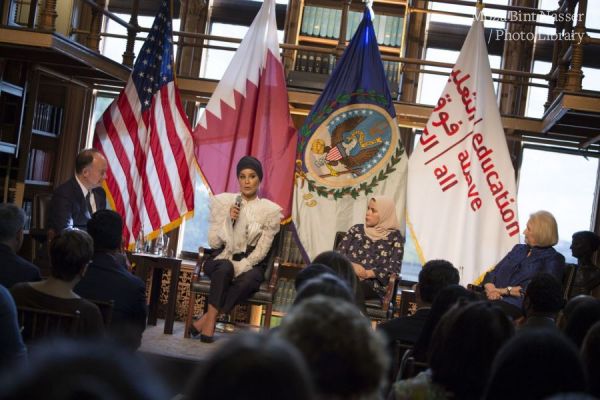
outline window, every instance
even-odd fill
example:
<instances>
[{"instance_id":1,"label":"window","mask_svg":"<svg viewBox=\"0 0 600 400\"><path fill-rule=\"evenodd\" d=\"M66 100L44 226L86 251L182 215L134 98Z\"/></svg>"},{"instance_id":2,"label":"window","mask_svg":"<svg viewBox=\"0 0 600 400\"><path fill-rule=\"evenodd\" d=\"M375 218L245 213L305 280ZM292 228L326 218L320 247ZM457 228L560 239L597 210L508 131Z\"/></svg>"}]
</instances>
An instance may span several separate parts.
<instances>
[{"instance_id":1,"label":"window","mask_svg":"<svg viewBox=\"0 0 600 400\"><path fill-rule=\"evenodd\" d=\"M593 210L595 206L595 194L598 166L598 159L596 158L558 152L549 148L525 147L523 151L523 159L519 177L518 204L519 218L522 232L530 214L539 210L546 210L552 213L557 220L559 232L559 242L556 248L570 262L577 262L572 256L570 250L571 237L574 232L590 229Z\"/></svg>"},{"instance_id":2,"label":"window","mask_svg":"<svg viewBox=\"0 0 600 400\"><path fill-rule=\"evenodd\" d=\"M529 86L528 91L527 102L525 114L526 117L541 118L545 111L544 106L547 100L548 92L547 88ZM547 74L550 70L552 65L550 62L536 61L535 60L532 73ZM534 79L532 78L530 82L540 84L547 84L547 81L543 79Z\"/></svg>"},{"instance_id":3,"label":"window","mask_svg":"<svg viewBox=\"0 0 600 400\"><path fill-rule=\"evenodd\" d=\"M103 37L100 47L101 54L119 63L123 63L123 53L125 52L127 40L123 38ZM113 20L107 18L105 32L113 34L127 35L127 29ZM138 16L138 26L146 28L150 28L156 16ZM136 40L134 46L134 53L136 58L144 42L141 40ZM173 31L179 31L180 23L180 19L173 19L172 24ZM130 14L124 14L114 13L120 18L128 22L130 19ZM137 32L137 38L146 38L147 32ZM177 45L173 46L173 57L176 58L177 52ZM178 40L178 36L174 36L174 41Z\"/></svg>"}]
</instances>

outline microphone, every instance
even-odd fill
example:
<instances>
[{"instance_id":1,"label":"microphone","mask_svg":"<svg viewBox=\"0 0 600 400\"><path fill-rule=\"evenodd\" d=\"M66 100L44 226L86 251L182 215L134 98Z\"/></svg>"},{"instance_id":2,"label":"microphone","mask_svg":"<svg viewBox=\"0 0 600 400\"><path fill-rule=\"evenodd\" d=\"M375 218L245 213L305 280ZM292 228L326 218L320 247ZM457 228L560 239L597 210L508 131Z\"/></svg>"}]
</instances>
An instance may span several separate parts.
<instances>
[{"instance_id":1,"label":"microphone","mask_svg":"<svg viewBox=\"0 0 600 400\"><path fill-rule=\"evenodd\" d=\"M236 206L239 210L241 207L242 199L241 195L239 195L236 197L235 204L235 208ZM232 219L232 225L234 226L237 220L238 219ZM239 218L239 215L238 216Z\"/></svg>"}]
</instances>

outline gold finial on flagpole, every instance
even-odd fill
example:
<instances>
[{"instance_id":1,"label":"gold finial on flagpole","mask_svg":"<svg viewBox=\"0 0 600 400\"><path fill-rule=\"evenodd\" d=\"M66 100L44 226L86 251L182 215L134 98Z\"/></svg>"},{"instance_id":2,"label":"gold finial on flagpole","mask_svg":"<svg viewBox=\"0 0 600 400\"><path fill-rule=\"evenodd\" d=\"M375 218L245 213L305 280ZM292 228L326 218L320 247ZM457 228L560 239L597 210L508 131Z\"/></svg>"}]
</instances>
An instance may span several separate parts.
<instances>
[{"instance_id":1,"label":"gold finial on flagpole","mask_svg":"<svg viewBox=\"0 0 600 400\"><path fill-rule=\"evenodd\" d=\"M483 0L477 0L476 6L477 10L477 11L481 12L483 10L484 6L483 2L481 1Z\"/></svg>"}]
</instances>

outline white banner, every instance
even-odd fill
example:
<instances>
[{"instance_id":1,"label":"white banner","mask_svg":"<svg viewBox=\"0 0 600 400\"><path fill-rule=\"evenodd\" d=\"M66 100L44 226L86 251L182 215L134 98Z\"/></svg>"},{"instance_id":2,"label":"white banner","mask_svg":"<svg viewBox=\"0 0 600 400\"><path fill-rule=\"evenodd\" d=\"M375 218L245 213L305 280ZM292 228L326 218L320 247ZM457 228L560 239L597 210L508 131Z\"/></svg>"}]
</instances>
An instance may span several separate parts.
<instances>
[{"instance_id":1,"label":"white banner","mask_svg":"<svg viewBox=\"0 0 600 400\"><path fill-rule=\"evenodd\" d=\"M409 160L407 199L408 226L422 263L432 259L445 259L453 263L461 273L461 283L466 284L477 280L500 260L519 240L515 177L494 92L482 21L474 21L461 50L460 54L416 148Z\"/></svg>"}]
</instances>

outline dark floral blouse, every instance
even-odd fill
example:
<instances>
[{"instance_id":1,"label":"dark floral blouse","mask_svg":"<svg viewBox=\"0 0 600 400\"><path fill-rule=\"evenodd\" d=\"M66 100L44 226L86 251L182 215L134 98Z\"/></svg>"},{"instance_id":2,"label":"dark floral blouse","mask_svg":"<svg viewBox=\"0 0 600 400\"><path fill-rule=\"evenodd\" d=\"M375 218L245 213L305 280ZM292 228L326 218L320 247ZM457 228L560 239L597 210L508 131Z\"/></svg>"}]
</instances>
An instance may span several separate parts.
<instances>
[{"instance_id":1,"label":"dark floral blouse","mask_svg":"<svg viewBox=\"0 0 600 400\"><path fill-rule=\"evenodd\" d=\"M363 265L366 269L375 271L375 278L366 280L366 283L382 298L385 294L389 278L392 273L400 273L403 254L403 247L404 239L398 230L391 232L386 239L375 241L369 238L365 233L363 224L358 224L351 227L345 235L338 246L337 251L346 255L351 261Z\"/></svg>"}]
</instances>

